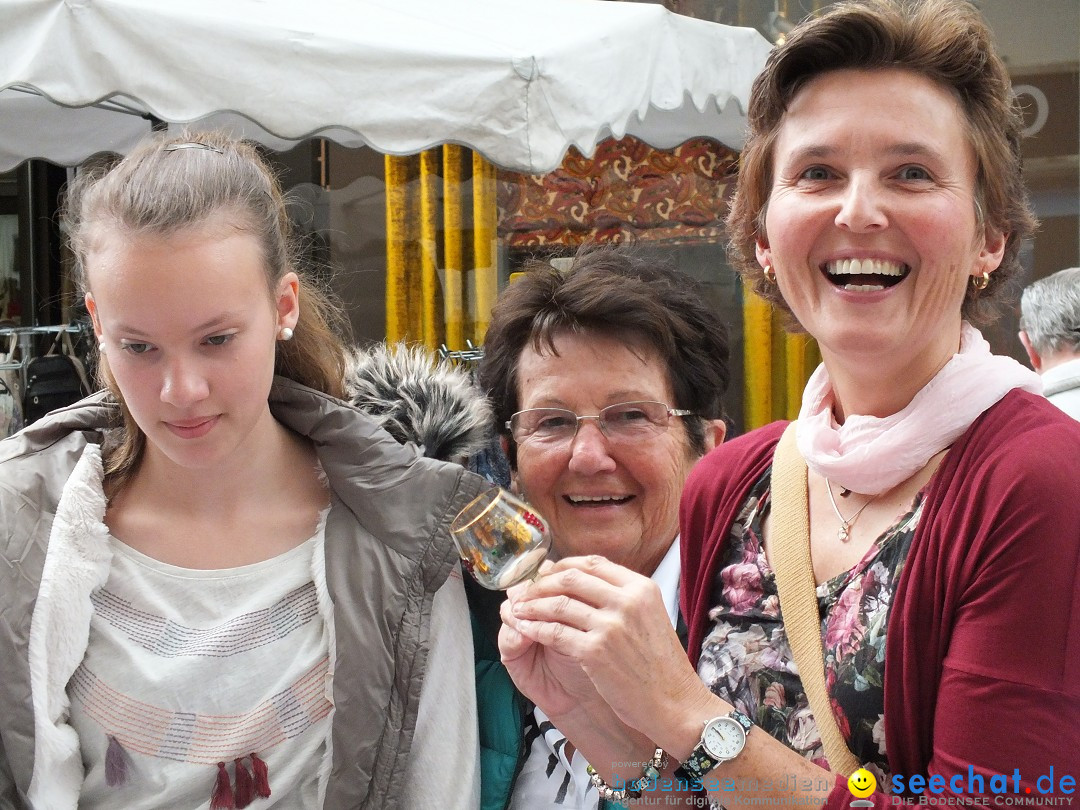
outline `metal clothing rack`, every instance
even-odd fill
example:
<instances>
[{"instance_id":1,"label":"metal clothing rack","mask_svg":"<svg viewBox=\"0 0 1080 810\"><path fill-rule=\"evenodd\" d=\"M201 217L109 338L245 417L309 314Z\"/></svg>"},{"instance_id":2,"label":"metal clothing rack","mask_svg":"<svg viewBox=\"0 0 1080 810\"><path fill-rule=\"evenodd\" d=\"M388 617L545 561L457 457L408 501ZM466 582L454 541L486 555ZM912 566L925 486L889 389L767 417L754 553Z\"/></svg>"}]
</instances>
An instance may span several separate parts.
<instances>
[{"instance_id":1,"label":"metal clothing rack","mask_svg":"<svg viewBox=\"0 0 1080 810\"><path fill-rule=\"evenodd\" d=\"M463 350L452 351L443 343L438 350L441 359L466 364L475 364L482 360L484 354L482 346L476 346L467 338L466 343L467 348Z\"/></svg>"},{"instance_id":2,"label":"metal clothing rack","mask_svg":"<svg viewBox=\"0 0 1080 810\"><path fill-rule=\"evenodd\" d=\"M21 357L18 362L0 363L0 371L9 370L18 370L22 373L20 381L25 388L26 382L25 376L27 364L30 358L34 356L34 336L45 334L57 335L63 332L77 335L82 334L86 327L79 323L72 323L61 325L0 327L0 338L18 335L18 346Z\"/></svg>"}]
</instances>

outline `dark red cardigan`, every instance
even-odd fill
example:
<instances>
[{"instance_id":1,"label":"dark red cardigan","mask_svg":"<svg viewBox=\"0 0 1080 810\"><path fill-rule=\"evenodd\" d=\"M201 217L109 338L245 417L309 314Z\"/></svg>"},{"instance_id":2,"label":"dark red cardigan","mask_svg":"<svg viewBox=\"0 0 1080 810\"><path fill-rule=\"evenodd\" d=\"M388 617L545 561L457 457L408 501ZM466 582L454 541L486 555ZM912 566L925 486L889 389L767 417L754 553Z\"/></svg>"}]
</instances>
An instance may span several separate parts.
<instances>
[{"instance_id":1,"label":"dark red cardigan","mask_svg":"<svg viewBox=\"0 0 1080 810\"><path fill-rule=\"evenodd\" d=\"M1075 777L1080 797L1080 425L1040 397L1014 390L984 414L955 442L934 477L890 611L886 645L884 693L886 739L890 770L898 776L942 774L946 782L958 773L967 792L968 767L983 775L987 793L991 774L1007 774L1012 793L1014 768L1020 770L1020 794L1040 796L1036 780L1054 768L1055 796L1062 774ZM681 503L682 608L689 625L689 654L695 667L708 626L707 616L720 552L750 487L767 469L785 423L774 423L718 447L694 467ZM840 809L853 799L839 776L827 806ZM886 807L886 797L877 793L878 806Z\"/></svg>"}]
</instances>

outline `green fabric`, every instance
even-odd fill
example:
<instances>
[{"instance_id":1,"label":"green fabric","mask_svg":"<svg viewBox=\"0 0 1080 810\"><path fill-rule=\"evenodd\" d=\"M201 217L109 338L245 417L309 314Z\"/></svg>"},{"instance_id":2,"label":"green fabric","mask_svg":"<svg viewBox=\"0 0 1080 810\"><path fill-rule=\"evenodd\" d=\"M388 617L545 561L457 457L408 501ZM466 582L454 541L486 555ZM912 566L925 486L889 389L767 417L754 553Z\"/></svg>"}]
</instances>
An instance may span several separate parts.
<instances>
[{"instance_id":1,"label":"green fabric","mask_svg":"<svg viewBox=\"0 0 1080 810\"><path fill-rule=\"evenodd\" d=\"M532 706L517 690L501 661L497 645L498 632L501 625L499 609L505 597L503 593L485 589L466 575L465 588L469 605L473 632L479 732L481 779L481 810L506 810L524 757L524 721ZM686 626L680 610L676 630L685 650L686 644ZM599 810L615 810L625 806L601 800Z\"/></svg>"},{"instance_id":2,"label":"green fabric","mask_svg":"<svg viewBox=\"0 0 1080 810\"><path fill-rule=\"evenodd\" d=\"M524 720L528 707L524 698L517 690L500 660L497 644L499 621L498 610L504 596L501 592L487 591L466 577L466 590L470 605L473 630L480 753L481 783L481 810L503 810L507 807L523 756Z\"/></svg>"}]
</instances>

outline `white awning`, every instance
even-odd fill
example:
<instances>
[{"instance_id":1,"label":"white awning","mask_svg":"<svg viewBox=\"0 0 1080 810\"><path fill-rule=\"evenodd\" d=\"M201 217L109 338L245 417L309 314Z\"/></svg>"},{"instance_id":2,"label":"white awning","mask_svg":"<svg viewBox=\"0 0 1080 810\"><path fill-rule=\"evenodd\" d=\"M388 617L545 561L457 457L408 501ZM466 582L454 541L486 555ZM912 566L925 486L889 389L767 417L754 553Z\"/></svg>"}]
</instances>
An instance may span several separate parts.
<instances>
[{"instance_id":1,"label":"white awning","mask_svg":"<svg viewBox=\"0 0 1080 810\"><path fill-rule=\"evenodd\" d=\"M308 137L325 137L346 146L368 145L385 154L410 154L445 141L472 147L501 167L537 174L556 168L570 144L587 154L606 136L633 134L662 149L703 134L740 148L749 88L770 50L769 42L754 29L724 26L671 13L659 5L596 0L62 0L2 0L0 18L0 172L33 157L71 166L100 151L126 151L151 128L150 116L171 124L223 128L283 150Z\"/></svg>"}]
</instances>

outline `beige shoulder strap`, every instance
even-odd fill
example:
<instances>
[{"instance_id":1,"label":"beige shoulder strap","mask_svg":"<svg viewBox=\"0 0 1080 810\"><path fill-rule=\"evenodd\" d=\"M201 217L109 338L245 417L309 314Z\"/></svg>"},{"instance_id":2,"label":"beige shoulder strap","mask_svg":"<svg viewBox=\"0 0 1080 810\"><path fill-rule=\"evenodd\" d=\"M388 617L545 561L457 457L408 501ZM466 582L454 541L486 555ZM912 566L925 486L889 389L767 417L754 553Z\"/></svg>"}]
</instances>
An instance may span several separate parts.
<instances>
[{"instance_id":1,"label":"beige shoulder strap","mask_svg":"<svg viewBox=\"0 0 1080 810\"><path fill-rule=\"evenodd\" d=\"M775 574L784 626L811 710L816 721L830 767L847 777L861 766L847 747L836 721L826 689L820 621L810 549L807 474L806 464L797 448L795 433L796 422L788 425L774 453L770 489L771 508L772 564Z\"/></svg>"}]
</instances>

